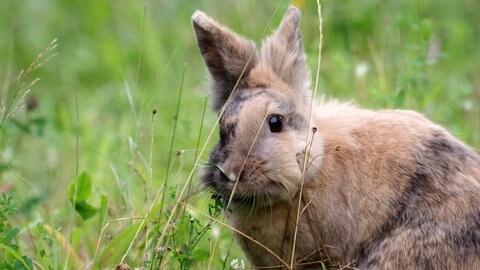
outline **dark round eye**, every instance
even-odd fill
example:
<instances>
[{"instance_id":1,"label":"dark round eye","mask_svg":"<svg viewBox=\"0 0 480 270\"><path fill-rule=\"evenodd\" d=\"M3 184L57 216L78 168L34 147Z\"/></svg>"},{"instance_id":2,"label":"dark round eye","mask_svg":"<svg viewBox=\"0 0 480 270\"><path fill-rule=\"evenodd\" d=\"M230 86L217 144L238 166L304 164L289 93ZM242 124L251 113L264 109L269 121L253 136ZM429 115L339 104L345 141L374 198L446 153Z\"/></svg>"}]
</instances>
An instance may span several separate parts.
<instances>
[{"instance_id":1,"label":"dark round eye","mask_svg":"<svg viewBox=\"0 0 480 270\"><path fill-rule=\"evenodd\" d=\"M271 115L268 121L270 130L272 132L278 132L282 131L283 127L283 117L280 115Z\"/></svg>"}]
</instances>

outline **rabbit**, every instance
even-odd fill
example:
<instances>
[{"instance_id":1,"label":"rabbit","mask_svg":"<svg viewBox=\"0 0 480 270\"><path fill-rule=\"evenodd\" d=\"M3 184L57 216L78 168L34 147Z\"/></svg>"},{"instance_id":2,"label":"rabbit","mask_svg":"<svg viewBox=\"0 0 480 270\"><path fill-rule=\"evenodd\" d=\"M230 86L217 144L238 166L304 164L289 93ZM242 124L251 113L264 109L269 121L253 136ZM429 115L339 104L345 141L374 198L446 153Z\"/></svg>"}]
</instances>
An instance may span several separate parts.
<instances>
[{"instance_id":1,"label":"rabbit","mask_svg":"<svg viewBox=\"0 0 480 270\"><path fill-rule=\"evenodd\" d=\"M218 113L220 134L218 143L213 149L208 161L212 166L205 166L200 173L201 184L223 198L227 206L226 214L237 241L254 267L273 269L316 269L324 267L333 269L347 267L361 269L480 269L480 157L474 150L455 138L442 127L433 123L417 112L406 110L368 110L353 104L333 100L312 102L310 87L311 77L307 64L299 26L300 10L290 5L277 29L262 42L261 48L257 49L255 43L242 37L199 11L193 13L192 22L199 49L212 78L211 99L213 110Z\"/></svg>"}]
</instances>

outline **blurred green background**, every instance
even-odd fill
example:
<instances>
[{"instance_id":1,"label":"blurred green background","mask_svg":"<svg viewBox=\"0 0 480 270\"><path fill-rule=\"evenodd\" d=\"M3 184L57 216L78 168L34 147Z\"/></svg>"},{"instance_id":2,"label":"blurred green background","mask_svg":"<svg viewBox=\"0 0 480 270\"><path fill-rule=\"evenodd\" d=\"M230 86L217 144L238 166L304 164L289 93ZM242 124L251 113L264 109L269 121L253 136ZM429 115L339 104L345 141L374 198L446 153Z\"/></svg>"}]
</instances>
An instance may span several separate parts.
<instances>
[{"instance_id":1,"label":"blurred green background","mask_svg":"<svg viewBox=\"0 0 480 270\"><path fill-rule=\"evenodd\" d=\"M19 252L46 268L63 268L73 255L54 237L50 256L40 256L41 246L49 246L41 232L34 231L37 224L45 224L57 230L70 242L83 267L89 267L95 255L108 248L117 234L135 244L125 262L135 266L153 267L147 258L156 245L141 237L142 242L122 233L133 220L115 222L100 234L102 228L106 222L125 217L143 217L158 190L163 190L164 179L168 179L164 209L171 208L185 182L194 160L214 123L215 115L208 110L202 123L202 113L208 93L207 73L195 42L190 20L193 11L199 9L243 35L259 42L265 29L267 34L277 27L282 15L291 1L231 1L149 0L142 1L70 0L0 0L0 73L2 118L10 104L16 113L0 127L0 189L19 201L18 214L11 216L8 226L21 229L16 238ZM322 1L324 39L318 94L355 102L367 108L403 108L416 110L444 126L460 139L478 149L480 145L480 52L479 1L421 0L396 1L367 0ZM91 178L92 196L87 200L99 210L108 209L106 214L85 221L75 213L69 200L68 185L82 172L87 172ZM301 27L309 64L314 74L318 57L318 21L316 1L310 0L293 1L303 12ZM55 38L59 46L47 54L59 54L20 80L27 84L36 78L40 79L22 99L22 89L16 79L20 71L27 68ZM194 194L192 203L203 210L209 202L209 196L205 191ZM110 256L104 263L95 264L96 268L111 267L119 262L119 256ZM196 257L190 266L202 269L208 264L203 257ZM215 252L215 265L225 265L225 252ZM223 229L220 245L230 245L227 229ZM165 219L151 224L152 231L163 229ZM197 248L211 252L208 242L202 243ZM192 212L204 225L208 220ZM194 176L192 187L195 191L198 183ZM232 252L237 257L242 256L235 247ZM122 242L117 253L123 255ZM178 268L173 261L169 267Z\"/></svg>"}]
</instances>

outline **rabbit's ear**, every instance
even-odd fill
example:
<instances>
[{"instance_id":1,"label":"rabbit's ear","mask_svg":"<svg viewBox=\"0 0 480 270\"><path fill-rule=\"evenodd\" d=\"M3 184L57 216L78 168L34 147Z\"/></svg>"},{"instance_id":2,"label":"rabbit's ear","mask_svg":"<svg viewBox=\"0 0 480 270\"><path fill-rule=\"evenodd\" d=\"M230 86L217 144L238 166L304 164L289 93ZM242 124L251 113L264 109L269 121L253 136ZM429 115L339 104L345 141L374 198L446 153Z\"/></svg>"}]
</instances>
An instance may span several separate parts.
<instances>
[{"instance_id":1,"label":"rabbit's ear","mask_svg":"<svg viewBox=\"0 0 480 270\"><path fill-rule=\"evenodd\" d=\"M224 104L237 84L242 82L242 78L245 78L257 62L256 48L253 42L247 40L239 36L229 29L219 24L200 11L196 11L192 17L192 22L199 48L211 75L213 78L213 96L212 104L214 110L218 111Z\"/></svg>"},{"instance_id":2,"label":"rabbit's ear","mask_svg":"<svg viewBox=\"0 0 480 270\"><path fill-rule=\"evenodd\" d=\"M293 6L290 6L285 14L279 27L273 34L264 41L261 53L261 59L262 63L270 67L276 75L284 81L288 85L296 91L303 91L308 90L310 83L310 72L306 63L306 56L303 47L299 23L301 15L300 10Z\"/></svg>"}]
</instances>

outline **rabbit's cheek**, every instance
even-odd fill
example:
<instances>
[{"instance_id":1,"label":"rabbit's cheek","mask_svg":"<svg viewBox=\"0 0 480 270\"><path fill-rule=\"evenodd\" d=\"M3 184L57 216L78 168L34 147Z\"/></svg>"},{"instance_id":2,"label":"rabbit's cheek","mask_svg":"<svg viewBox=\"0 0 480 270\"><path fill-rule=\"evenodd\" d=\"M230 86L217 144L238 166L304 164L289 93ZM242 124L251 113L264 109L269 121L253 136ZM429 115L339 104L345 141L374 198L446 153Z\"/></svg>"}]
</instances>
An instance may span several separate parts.
<instances>
[{"instance_id":1,"label":"rabbit's cheek","mask_svg":"<svg viewBox=\"0 0 480 270\"><path fill-rule=\"evenodd\" d=\"M304 164L306 160L306 152L305 148L296 154L296 161L298 165L299 170L303 172L303 171L307 169L308 171L308 167L309 161L307 161L307 167L304 166ZM313 153L309 153L310 155ZM311 162L311 159L310 160Z\"/></svg>"}]
</instances>

